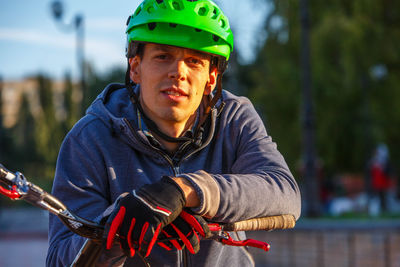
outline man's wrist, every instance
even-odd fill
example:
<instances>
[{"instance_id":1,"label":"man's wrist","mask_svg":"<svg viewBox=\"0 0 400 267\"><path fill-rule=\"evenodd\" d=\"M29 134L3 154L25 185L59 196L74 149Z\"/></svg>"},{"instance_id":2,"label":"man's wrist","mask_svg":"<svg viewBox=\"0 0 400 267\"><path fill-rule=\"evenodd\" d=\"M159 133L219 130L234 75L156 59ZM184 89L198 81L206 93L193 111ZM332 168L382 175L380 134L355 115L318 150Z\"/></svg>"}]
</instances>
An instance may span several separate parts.
<instances>
[{"instance_id":1,"label":"man's wrist","mask_svg":"<svg viewBox=\"0 0 400 267\"><path fill-rule=\"evenodd\" d=\"M176 183L182 190L184 193L184 194L186 201L186 207L198 207L200 204L200 200L197 194L197 193L191 183L186 179L182 177L176 177L172 178Z\"/></svg>"}]
</instances>

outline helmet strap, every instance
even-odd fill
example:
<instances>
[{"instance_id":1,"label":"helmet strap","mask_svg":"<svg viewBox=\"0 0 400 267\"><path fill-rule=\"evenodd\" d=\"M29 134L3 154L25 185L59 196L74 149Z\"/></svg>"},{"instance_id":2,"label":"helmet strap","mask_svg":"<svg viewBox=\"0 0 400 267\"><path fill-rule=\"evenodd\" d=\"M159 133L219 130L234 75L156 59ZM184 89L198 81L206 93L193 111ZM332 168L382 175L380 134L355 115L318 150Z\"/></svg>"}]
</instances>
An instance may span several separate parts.
<instances>
[{"instance_id":1,"label":"helmet strap","mask_svg":"<svg viewBox=\"0 0 400 267\"><path fill-rule=\"evenodd\" d=\"M136 103L139 102L138 99L138 97L134 91L130 77L130 70L129 57L127 60L127 70L125 76L125 85L129 95L130 99L132 103Z\"/></svg>"}]
</instances>

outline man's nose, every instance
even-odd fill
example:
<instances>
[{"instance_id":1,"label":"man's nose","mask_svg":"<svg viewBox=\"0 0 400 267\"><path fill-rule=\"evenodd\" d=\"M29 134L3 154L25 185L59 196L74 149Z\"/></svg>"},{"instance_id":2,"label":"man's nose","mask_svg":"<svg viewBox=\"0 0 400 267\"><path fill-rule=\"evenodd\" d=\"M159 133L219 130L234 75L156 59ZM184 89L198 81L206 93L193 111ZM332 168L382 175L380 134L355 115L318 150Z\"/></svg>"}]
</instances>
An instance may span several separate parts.
<instances>
[{"instance_id":1,"label":"man's nose","mask_svg":"<svg viewBox=\"0 0 400 267\"><path fill-rule=\"evenodd\" d=\"M176 60L172 65L170 70L168 74L168 77L172 79L183 80L185 79L186 70L186 66L184 60Z\"/></svg>"}]
</instances>

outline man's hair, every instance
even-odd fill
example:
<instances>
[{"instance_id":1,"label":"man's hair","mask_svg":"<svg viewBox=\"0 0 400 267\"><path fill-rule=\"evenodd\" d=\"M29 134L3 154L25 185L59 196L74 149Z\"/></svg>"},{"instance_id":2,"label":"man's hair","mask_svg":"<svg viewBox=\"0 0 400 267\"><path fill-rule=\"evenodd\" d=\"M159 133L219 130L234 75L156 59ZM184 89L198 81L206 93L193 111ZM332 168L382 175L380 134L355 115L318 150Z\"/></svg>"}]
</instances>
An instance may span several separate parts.
<instances>
[{"instance_id":1,"label":"man's hair","mask_svg":"<svg viewBox=\"0 0 400 267\"><path fill-rule=\"evenodd\" d=\"M128 58L132 57L139 56L139 58L143 58L144 55L145 45L147 43L143 42L131 42L128 49ZM220 60L224 60L222 59L224 58L209 54L210 56L210 72L214 67L218 69L218 62L220 62ZM205 53L203 52L199 51L201 53Z\"/></svg>"}]
</instances>

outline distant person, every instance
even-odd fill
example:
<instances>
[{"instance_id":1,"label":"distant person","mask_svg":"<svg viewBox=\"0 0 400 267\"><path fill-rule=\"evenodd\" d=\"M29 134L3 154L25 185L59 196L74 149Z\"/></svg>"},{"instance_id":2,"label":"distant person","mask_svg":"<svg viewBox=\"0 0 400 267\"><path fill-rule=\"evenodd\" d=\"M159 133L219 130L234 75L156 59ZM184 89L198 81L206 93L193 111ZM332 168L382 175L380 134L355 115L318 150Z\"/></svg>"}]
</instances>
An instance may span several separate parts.
<instances>
[{"instance_id":1,"label":"distant person","mask_svg":"<svg viewBox=\"0 0 400 267\"><path fill-rule=\"evenodd\" d=\"M391 178L392 170L391 163L390 165L389 150L385 144L379 144L376 148L373 156L370 163L370 172L372 188L373 194L379 199L380 205L380 211L384 212L387 211L387 199L389 189L393 186L393 182Z\"/></svg>"},{"instance_id":2,"label":"distant person","mask_svg":"<svg viewBox=\"0 0 400 267\"><path fill-rule=\"evenodd\" d=\"M199 216L196 220L201 223L206 219L221 222L232 222L253 218L291 213L297 219L300 215L300 194L298 186L277 146L266 132L264 125L250 101L222 89L222 76L233 48L233 35L227 18L216 4L207 0L144 0L127 21L127 51L128 65L125 84L110 84L89 107L86 114L67 135L60 149L52 193L79 215L88 219L105 222L104 249L99 266L143 266L140 256L146 257L151 266L254 266L254 261L244 247L225 246L212 240L202 240L198 243L194 235L195 219L187 220L180 215L184 208ZM51 216L49 227L49 248L46 266L69 266L86 239L69 231L55 216ZM171 237L184 240L180 234L184 233L191 243L169 246L157 241L163 230ZM245 233L239 232L234 238L245 239ZM206 233L208 224L202 224ZM118 243L113 242L118 235Z\"/></svg>"}]
</instances>

